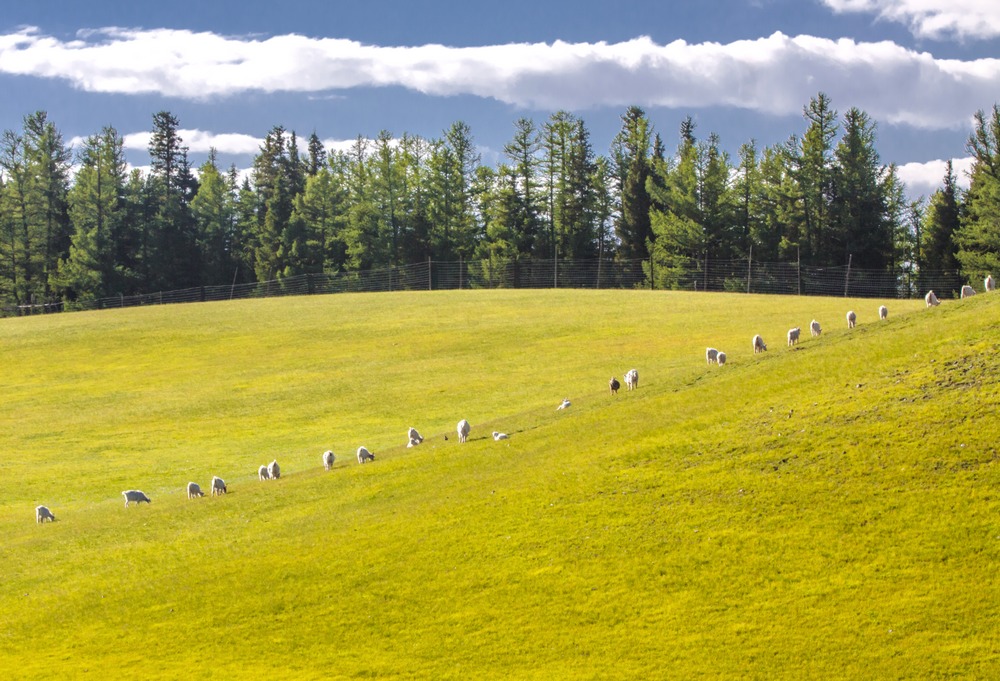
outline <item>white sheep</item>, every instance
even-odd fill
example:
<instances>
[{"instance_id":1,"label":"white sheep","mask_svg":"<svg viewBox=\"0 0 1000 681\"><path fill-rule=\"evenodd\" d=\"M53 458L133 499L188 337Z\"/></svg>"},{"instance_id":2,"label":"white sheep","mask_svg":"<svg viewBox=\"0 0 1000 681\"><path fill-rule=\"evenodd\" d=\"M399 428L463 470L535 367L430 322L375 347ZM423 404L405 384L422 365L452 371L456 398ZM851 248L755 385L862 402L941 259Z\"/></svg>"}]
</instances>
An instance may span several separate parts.
<instances>
[{"instance_id":1,"label":"white sheep","mask_svg":"<svg viewBox=\"0 0 1000 681\"><path fill-rule=\"evenodd\" d=\"M798 343L800 336L801 331L800 327L795 327L788 330L787 335L787 345L792 346Z\"/></svg>"},{"instance_id":2,"label":"white sheep","mask_svg":"<svg viewBox=\"0 0 1000 681\"><path fill-rule=\"evenodd\" d=\"M325 470L330 470L333 466L335 460L335 456L333 452L328 450L322 454L322 462L324 466Z\"/></svg>"},{"instance_id":3,"label":"white sheep","mask_svg":"<svg viewBox=\"0 0 1000 681\"><path fill-rule=\"evenodd\" d=\"M710 347L706 349L706 356L707 364L717 363L718 353L719 351L715 348Z\"/></svg>"},{"instance_id":4,"label":"white sheep","mask_svg":"<svg viewBox=\"0 0 1000 681\"><path fill-rule=\"evenodd\" d=\"M926 307L930 307L939 305L940 303L932 289L926 294L925 299Z\"/></svg>"},{"instance_id":5,"label":"white sheep","mask_svg":"<svg viewBox=\"0 0 1000 681\"><path fill-rule=\"evenodd\" d=\"M855 328L856 322L856 315L854 311L849 311L846 316L847 323L849 328Z\"/></svg>"},{"instance_id":6,"label":"white sheep","mask_svg":"<svg viewBox=\"0 0 1000 681\"><path fill-rule=\"evenodd\" d=\"M637 388L639 379L637 369L633 368L624 375L627 390L631 391Z\"/></svg>"},{"instance_id":7,"label":"white sheep","mask_svg":"<svg viewBox=\"0 0 1000 681\"><path fill-rule=\"evenodd\" d=\"M225 483L221 478L217 476L213 476L211 483L211 492L212 496L215 496L227 493L227 487Z\"/></svg>"},{"instance_id":8,"label":"white sheep","mask_svg":"<svg viewBox=\"0 0 1000 681\"><path fill-rule=\"evenodd\" d=\"M559 405L556 410L563 410L571 406L571 402L568 398L564 398L564 399Z\"/></svg>"},{"instance_id":9,"label":"white sheep","mask_svg":"<svg viewBox=\"0 0 1000 681\"><path fill-rule=\"evenodd\" d=\"M760 335L755 335L752 339L752 343L754 354L765 352L767 349L766 345Z\"/></svg>"},{"instance_id":10,"label":"white sheep","mask_svg":"<svg viewBox=\"0 0 1000 681\"><path fill-rule=\"evenodd\" d=\"M205 496L200 487L197 483L193 482L189 482L187 485L187 498L192 499L196 497L203 497Z\"/></svg>"},{"instance_id":11,"label":"white sheep","mask_svg":"<svg viewBox=\"0 0 1000 681\"><path fill-rule=\"evenodd\" d=\"M270 479L270 474L267 465L261 465L258 470L259 481L260 480L262 481Z\"/></svg>"},{"instance_id":12,"label":"white sheep","mask_svg":"<svg viewBox=\"0 0 1000 681\"><path fill-rule=\"evenodd\" d=\"M995 287L995 283L993 278L991 274L988 274L984 280L984 290L988 292L993 291Z\"/></svg>"},{"instance_id":13,"label":"white sheep","mask_svg":"<svg viewBox=\"0 0 1000 681\"><path fill-rule=\"evenodd\" d=\"M878 315L880 320L886 319L888 315L888 311L887 306L883 305L878 308Z\"/></svg>"},{"instance_id":14,"label":"white sheep","mask_svg":"<svg viewBox=\"0 0 1000 681\"><path fill-rule=\"evenodd\" d=\"M961 291L961 299L966 299L964 298L970 297L976 294L976 291L971 286L967 285L963 285Z\"/></svg>"},{"instance_id":15,"label":"white sheep","mask_svg":"<svg viewBox=\"0 0 1000 681\"><path fill-rule=\"evenodd\" d=\"M129 490L121 492L125 500L125 507L127 508L130 502L135 502L137 505L142 502L149 504L151 502L148 496L141 491L137 490Z\"/></svg>"},{"instance_id":16,"label":"white sheep","mask_svg":"<svg viewBox=\"0 0 1000 681\"><path fill-rule=\"evenodd\" d=\"M609 384L610 393L613 395L617 393L621 386L620 382L618 381L616 377L611 377Z\"/></svg>"},{"instance_id":17,"label":"white sheep","mask_svg":"<svg viewBox=\"0 0 1000 681\"><path fill-rule=\"evenodd\" d=\"M271 479L280 479L280 467L277 461L273 460L268 466L268 474Z\"/></svg>"},{"instance_id":18,"label":"white sheep","mask_svg":"<svg viewBox=\"0 0 1000 681\"><path fill-rule=\"evenodd\" d=\"M810 324L811 337L819 337L821 334L821 327L818 321L812 320Z\"/></svg>"},{"instance_id":19,"label":"white sheep","mask_svg":"<svg viewBox=\"0 0 1000 681\"><path fill-rule=\"evenodd\" d=\"M492 435L495 441L506 440L510 437L505 433L494 431Z\"/></svg>"},{"instance_id":20,"label":"white sheep","mask_svg":"<svg viewBox=\"0 0 1000 681\"><path fill-rule=\"evenodd\" d=\"M357 451L357 458L359 463L363 464L367 462L375 460L375 455L362 445Z\"/></svg>"},{"instance_id":21,"label":"white sheep","mask_svg":"<svg viewBox=\"0 0 1000 681\"><path fill-rule=\"evenodd\" d=\"M36 506L36 523L42 523L46 520L49 520L51 522L56 520L49 508L43 505Z\"/></svg>"},{"instance_id":22,"label":"white sheep","mask_svg":"<svg viewBox=\"0 0 1000 681\"><path fill-rule=\"evenodd\" d=\"M717 358L717 365L721 366L725 365L727 357L725 352L719 351Z\"/></svg>"},{"instance_id":23,"label":"white sheep","mask_svg":"<svg viewBox=\"0 0 1000 681\"><path fill-rule=\"evenodd\" d=\"M460 443L465 443L471 430L471 427L468 421L463 419L457 423L457 433Z\"/></svg>"},{"instance_id":24,"label":"white sheep","mask_svg":"<svg viewBox=\"0 0 1000 681\"><path fill-rule=\"evenodd\" d=\"M408 430L408 443L407 447L413 447L419 445L424 439L415 428L411 427Z\"/></svg>"}]
</instances>

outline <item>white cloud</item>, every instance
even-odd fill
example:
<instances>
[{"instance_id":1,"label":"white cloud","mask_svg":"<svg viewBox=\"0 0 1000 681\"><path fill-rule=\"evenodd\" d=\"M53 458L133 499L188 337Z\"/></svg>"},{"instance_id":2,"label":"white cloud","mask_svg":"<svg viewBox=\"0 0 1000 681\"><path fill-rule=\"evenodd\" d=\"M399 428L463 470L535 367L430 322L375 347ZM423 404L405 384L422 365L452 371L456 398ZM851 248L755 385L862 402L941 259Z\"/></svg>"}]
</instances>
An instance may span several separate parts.
<instances>
[{"instance_id":1,"label":"white cloud","mask_svg":"<svg viewBox=\"0 0 1000 681\"><path fill-rule=\"evenodd\" d=\"M1000 59L944 60L888 42L867 43L776 33L768 37L725 44L673 42L662 46L645 37L618 43L533 43L454 48L438 45L383 47L340 39L317 39L292 34L257 40L169 29L144 30L100 29L64 42L31 28L0 37L0 73L66 80L86 91L130 94L155 93L169 97L201 100L251 91L326 94L358 87L400 86L435 96L474 95L528 108L579 110L637 104L648 107L728 106L781 115L795 115L819 90L827 93L839 109L857 105L879 121L929 128L966 126L974 110L991 106L1000 86ZM826 0L843 8L866 7L876 0Z\"/></svg>"},{"instance_id":2,"label":"white cloud","mask_svg":"<svg viewBox=\"0 0 1000 681\"><path fill-rule=\"evenodd\" d=\"M897 166L898 177L906 184L908 195L912 197L924 196L928 197L943 186L943 181L946 171L946 160L938 160L924 162L912 162ZM963 188L969 188L969 175L974 159L970 157L952 159L953 169L958 185Z\"/></svg>"},{"instance_id":3,"label":"white cloud","mask_svg":"<svg viewBox=\"0 0 1000 681\"><path fill-rule=\"evenodd\" d=\"M836 12L860 12L877 14L879 18L905 24L914 35L924 38L939 39L957 38L962 39L988 39L1000 36L1000 4L995 0L822 0L824 4Z\"/></svg>"}]
</instances>

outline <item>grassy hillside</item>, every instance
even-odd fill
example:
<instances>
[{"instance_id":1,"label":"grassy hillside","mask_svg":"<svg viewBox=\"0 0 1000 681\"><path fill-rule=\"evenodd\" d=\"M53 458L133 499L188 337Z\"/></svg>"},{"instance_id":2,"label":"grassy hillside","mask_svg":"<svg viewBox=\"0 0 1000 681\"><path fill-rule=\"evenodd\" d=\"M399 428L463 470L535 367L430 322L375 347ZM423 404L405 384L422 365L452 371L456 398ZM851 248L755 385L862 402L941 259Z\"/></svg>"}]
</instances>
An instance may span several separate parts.
<instances>
[{"instance_id":1,"label":"grassy hillside","mask_svg":"<svg viewBox=\"0 0 1000 681\"><path fill-rule=\"evenodd\" d=\"M469 291L331 296L147 308L0 321L2 408L0 412L0 531L4 537L0 597L0 670L5 678L103 678L130 667L146 678L519 678L993 678L1000 674L1000 594L994 584L1000 544L1000 417L1000 298L981 296L925 311L922 301L888 301L890 319L876 322L878 301L635 291ZM188 501L182 491L190 479L206 487L213 474L228 481L230 495ZM640 373L639 390L610 397L606 381L634 366ZM125 510L120 491L144 489L153 504ZM277 457L283 478L260 483L255 470ZM728 367L705 366L707 344L728 352ZM453 427L463 417L474 425L469 444L458 445ZM33 506L47 503L59 521L37 527ZM376 462L360 467L352 456L360 444L377 453ZM784 332L793 325L805 329L799 347L785 348ZM404 447L409 425L428 438L419 448ZM754 358L749 339L763 334L770 351ZM329 473L319 463L326 448L339 457ZM813 317L826 329L818 340L807 337ZM858 328L846 329L846 310L858 312ZM512 434L508 442L493 442L492 429Z\"/></svg>"}]
</instances>

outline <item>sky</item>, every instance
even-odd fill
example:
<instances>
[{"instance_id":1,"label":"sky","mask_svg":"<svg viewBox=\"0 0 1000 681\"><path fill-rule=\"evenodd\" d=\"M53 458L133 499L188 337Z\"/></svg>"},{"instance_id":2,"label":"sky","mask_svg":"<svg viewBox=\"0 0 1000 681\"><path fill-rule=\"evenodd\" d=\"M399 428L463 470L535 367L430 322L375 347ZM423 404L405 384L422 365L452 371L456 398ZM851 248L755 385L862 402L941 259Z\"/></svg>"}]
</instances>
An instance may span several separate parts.
<instances>
[{"instance_id":1,"label":"sky","mask_svg":"<svg viewBox=\"0 0 1000 681\"><path fill-rule=\"evenodd\" d=\"M753 138L760 149L806 131L802 110L819 91L827 94L840 115L857 106L877 122L877 147L883 163L896 163L912 198L930 194L941 184L946 159L954 159L961 183L970 164L966 147L974 113L1000 103L1000 2L989 0L636 0L624 3L590 0L423 1L417 0L174 0L168 4L121 0L0 0L0 130L21 130L25 116L41 109L73 146L110 124L125 138L128 161L139 168L149 164L147 148L153 113L166 110L175 116L195 167L215 148L221 165L248 168L266 133L278 124L304 138L315 132L329 149L345 148L359 137L374 138L383 130L437 139L457 120L467 123L485 164L499 162L522 116L542 125L554 111L567 110L585 121L596 154L607 154L628 106L641 106L670 151L676 148L681 120L692 116L698 138L715 132L735 161L738 147Z\"/></svg>"}]
</instances>

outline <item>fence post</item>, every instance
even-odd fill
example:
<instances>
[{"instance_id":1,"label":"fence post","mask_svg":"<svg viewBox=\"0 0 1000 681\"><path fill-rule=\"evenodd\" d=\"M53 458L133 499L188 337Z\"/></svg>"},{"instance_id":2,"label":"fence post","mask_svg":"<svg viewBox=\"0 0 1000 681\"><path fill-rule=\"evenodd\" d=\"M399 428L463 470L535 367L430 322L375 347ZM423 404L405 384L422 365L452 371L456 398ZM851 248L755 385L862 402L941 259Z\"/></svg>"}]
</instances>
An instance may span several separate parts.
<instances>
[{"instance_id":1,"label":"fence post","mask_svg":"<svg viewBox=\"0 0 1000 681\"><path fill-rule=\"evenodd\" d=\"M654 258L653 254L650 254L650 290L655 290L655 285Z\"/></svg>"},{"instance_id":2,"label":"fence post","mask_svg":"<svg viewBox=\"0 0 1000 681\"><path fill-rule=\"evenodd\" d=\"M852 254L849 254L849 260L846 273L845 280L844 297L848 296L849 281L852 259Z\"/></svg>"},{"instance_id":3,"label":"fence post","mask_svg":"<svg viewBox=\"0 0 1000 681\"><path fill-rule=\"evenodd\" d=\"M458 289L461 290L462 288L462 276L463 272L462 263L462 257L460 254L459 258L459 262L458 283Z\"/></svg>"},{"instance_id":4,"label":"fence post","mask_svg":"<svg viewBox=\"0 0 1000 681\"><path fill-rule=\"evenodd\" d=\"M428 291L433 291L432 280L432 261L430 256L427 257L428 281Z\"/></svg>"},{"instance_id":5,"label":"fence post","mask_svg":"<svg viewBox=\"0 0 1000 681\"><path fill-rule=\"evenodd\" d=\"M801 296L801 259L800 248L797 244L797 294Z\"/></svg>"},{"instance_id":6,"label":"fence post","mask_svg":"<svg viewBox=\"0 0 1000 681\"><path fill-rule=\"evenodd\" d=\"M748 263L747 288L747 294L749 294L751 289L751 280L752 258L752 245L751 243L749 248Z\"/></svg>"},{"instance_id":7,"label":"fence post","mask_svg":"<svg viewBox=\"0 0 1000 681\"><path fill-rule=\"evenodd\" d=\"M557 253L554 253L553 262L553 289L558 288L558 258Z\"/></svg>"}]
</instances>

